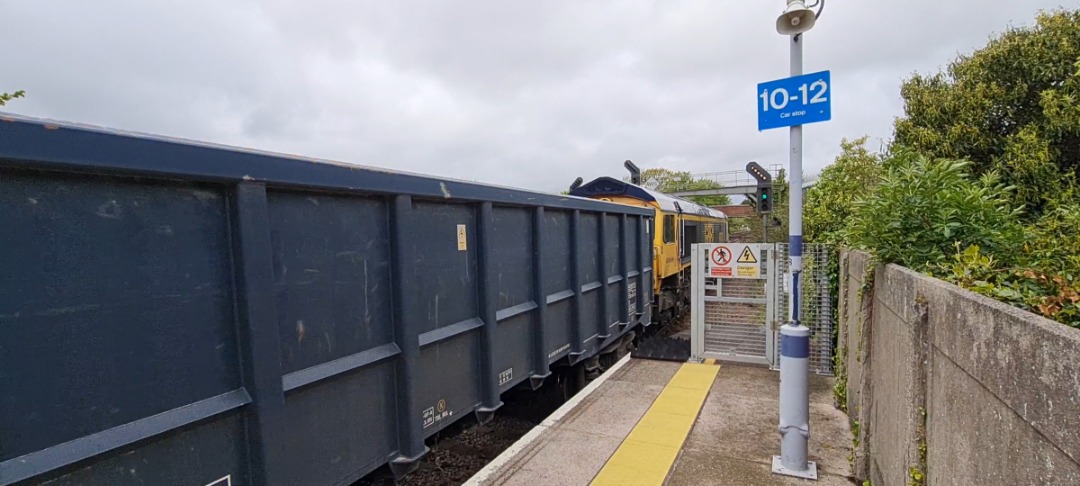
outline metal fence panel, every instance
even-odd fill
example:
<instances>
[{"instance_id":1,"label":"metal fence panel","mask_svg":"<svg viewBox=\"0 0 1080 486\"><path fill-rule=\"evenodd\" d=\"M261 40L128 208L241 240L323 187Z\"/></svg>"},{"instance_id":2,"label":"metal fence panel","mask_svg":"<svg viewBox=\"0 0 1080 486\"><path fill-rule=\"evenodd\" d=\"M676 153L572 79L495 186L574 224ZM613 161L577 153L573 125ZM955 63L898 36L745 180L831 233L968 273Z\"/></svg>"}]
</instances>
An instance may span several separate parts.
<instances>
[{"instance_id":1,"label":"metal fence panel","mask_svg":"<svg viewBox=\"0 0 1080 486\"><path fill-rule=\"evenodd\" d=\"M801 286L800 313L802 324L811 330L810 368L814 373L833 376L833 333L835 316L830 293L828 267L830 258L835 258L834 249L830 244L810 243L803 246L803 270L800 278ZM777 244L776 254L779 278L777 296L777 308L782 309L781 321L786 322L789 315L790 297L790 263L787 244ZM779 367L779 349L775 348L773 362Z\"/></svg>"}]
</instances>

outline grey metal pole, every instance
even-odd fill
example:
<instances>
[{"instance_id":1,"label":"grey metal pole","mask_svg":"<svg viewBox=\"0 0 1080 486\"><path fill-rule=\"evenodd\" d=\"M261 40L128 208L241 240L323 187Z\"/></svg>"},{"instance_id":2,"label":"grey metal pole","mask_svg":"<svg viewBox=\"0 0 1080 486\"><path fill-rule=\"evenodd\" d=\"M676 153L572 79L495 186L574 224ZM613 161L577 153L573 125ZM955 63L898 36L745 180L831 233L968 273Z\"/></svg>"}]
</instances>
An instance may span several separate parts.
<instances>
[{"instance_id":1,"label":"grey metal pole","mask_svg":"<svg viewBox=\"0 0 1080 486\"><path fill-rule=\"evenodd\" d=\"M802 125L790 126L790 145L789 216L789 255L791 259L790 271L792 276L790 318L792 324L799 325L799 294L798 289L799 279L802 268L802 155L803 146ZM791 35L790 62L791 77L803 75L803 34Z\"/></svg>"},{"instance_id":2,"label":"grey metal pole","mask_svg":"<svg viewBox=\"0 0 1080 486\"><path fill-rule=\"evenodd\" d=\"M813 479L817 479L816 464L807 460L809 429L809 342L810 330L800 323L800 278L802 264L802 126L791 126L790 132L789 229L789 249L791 280L789 306L790 321L781 327L780 346L780 415L781 455L773 458L773 472L781 474ZM791 35L790 62L791 76L800 76L803 70L802 45L802 34Z\"/></svg>"}]
</instances>

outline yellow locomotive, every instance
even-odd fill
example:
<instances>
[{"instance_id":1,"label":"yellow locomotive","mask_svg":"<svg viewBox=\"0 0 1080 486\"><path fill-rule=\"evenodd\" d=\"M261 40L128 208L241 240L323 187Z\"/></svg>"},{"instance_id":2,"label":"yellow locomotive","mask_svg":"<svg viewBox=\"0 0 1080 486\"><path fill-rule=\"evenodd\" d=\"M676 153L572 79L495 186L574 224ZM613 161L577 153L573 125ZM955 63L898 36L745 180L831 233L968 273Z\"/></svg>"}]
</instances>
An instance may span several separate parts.
<instances>
[{"instance_id":1,"label":"yellow locomotive","mask_svg":"<svg viewBox=\"0 0 1080 486\"><path fill-rule=\"evenodd\" d=\"M580 178L570 188L570 195L654 209L655 213L655 231L651 231L653 242L653 271L654 319L663 325L683 314L689 308L690 296L690 255L691 245L697 243L728 242L728 218L723 212L683 199L645 188L633 182L640 182L640 171L628 160L626 164L631 173L631 183L608 177L600 177L582 185Z\"/></svg>"}]
</instances>

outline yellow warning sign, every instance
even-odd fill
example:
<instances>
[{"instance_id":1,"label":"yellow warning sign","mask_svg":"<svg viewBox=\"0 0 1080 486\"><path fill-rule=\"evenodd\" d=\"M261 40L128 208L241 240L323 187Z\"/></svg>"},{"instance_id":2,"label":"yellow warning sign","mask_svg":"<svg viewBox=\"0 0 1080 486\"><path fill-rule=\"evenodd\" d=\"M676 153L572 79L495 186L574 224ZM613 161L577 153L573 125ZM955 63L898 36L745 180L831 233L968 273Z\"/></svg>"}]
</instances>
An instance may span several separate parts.
<instances>
[{"instance_id":1,"label":"yellow warning sign","mask_svg":"<svg viewBox=\"0 0 1080 486\"><path fill-rule=\"evenodd\" d=\"M759 268L755 266L736 266L735 277L746 278L759 278L760 276Z\"/></svg>"},{"instance_id":2,"label":"yellow warning sign","mask_svg":"<svg viewBox=\"0 0 1080 486\"><path fill-rule=\"evenodd\" d=\"M737 260L737 263L757 263L758 261L754 254L749 246L746 246L742 252Z\"/></svg>"}]
</instances>

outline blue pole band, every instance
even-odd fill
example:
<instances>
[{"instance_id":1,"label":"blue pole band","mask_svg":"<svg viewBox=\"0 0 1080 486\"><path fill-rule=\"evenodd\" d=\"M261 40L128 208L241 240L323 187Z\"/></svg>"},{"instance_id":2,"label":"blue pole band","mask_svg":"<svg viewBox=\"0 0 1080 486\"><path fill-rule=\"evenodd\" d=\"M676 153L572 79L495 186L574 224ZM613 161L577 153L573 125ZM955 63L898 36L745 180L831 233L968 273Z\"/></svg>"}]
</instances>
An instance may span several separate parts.
<instances>
[{"instance_id":1,"label":"blue pole band","mask_svg":"<svg viewBox=\"0 0 1080 486\"><path fill-rule=\"evenodd\" d=\"M789 256L796 257L801 257L803 253L803 237L800 235L790 235L789 238Z\"/></svg>"},{"instance_id":2,"label":"blue pole band","mask_svg":"<svg viewBox=\"0 0 1080 486\"><path fill-rule=\"evenodd\" d=\"M781 334L780 345L780 353L782 357L805 359L809 357L810 351L810 345L809 336L802 337L785 335Z\"/></svg>"}]
</instances>

